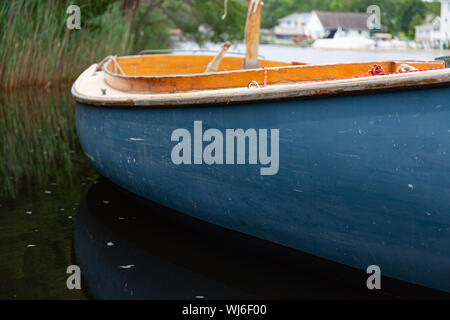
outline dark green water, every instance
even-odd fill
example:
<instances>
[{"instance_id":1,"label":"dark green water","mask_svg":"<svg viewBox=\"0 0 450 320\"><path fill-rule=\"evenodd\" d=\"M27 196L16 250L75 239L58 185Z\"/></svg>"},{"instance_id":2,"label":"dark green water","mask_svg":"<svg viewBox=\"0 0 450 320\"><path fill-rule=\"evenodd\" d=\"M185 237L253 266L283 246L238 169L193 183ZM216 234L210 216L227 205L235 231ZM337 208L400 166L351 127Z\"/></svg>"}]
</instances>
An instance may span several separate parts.
<instances>
[{"instance_id":1,"label":"dark green water","mask_svg":"<svg viewBox=\"0 0 450 320\"><path fill-rule=\"evenodd\" d=\"M146 203L122 192L95 172L88 163L78 143L75 126L75 107L69 89L24 91L0 95L0 299L84 299L88 298L115 299L260 299L355 299L450 298L445 294L383 278L383 292L374 292L366 289L366 272L357 271L257 239L206 224L150 202ZM76 264L80 266L83 279L82 290L69 290L66 285L67 267Z\"/></svg>"},{"instance_id":2,"label":"dark green water","mask_svg":"<svg viewBox=\"0 0 450 320\"><path fill-rule=\"evenodd\" d=\"M66 289L66 267L72 264L72 247L74 232L74 218L77 204L97 176L84 158L76 137L74 104L68 87L60 90L26 90L8 94L0 93L0 226L0 299L84 299L82 291Z\"/></svg>"}]
</instances>

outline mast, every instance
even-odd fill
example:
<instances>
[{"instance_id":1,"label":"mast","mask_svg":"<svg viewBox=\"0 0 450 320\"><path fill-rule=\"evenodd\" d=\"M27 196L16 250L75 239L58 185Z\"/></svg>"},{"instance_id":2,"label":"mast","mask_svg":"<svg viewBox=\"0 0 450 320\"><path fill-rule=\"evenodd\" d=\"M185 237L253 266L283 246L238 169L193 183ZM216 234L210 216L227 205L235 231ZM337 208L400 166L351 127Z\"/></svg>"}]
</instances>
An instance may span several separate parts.
<instances>
[{"instance_id":1,"label":"mast","mask_svg":"<svg viewBox=\"0 0 450 320\"><path fill-rule=\"evenodd\" d=\"M245 34L246 44L246 58L243 64L243 69L251 69L260 68L260 64L258 60L258 52L260 33L261 14L262 0L248 0L248 11Z\"/></svg>"}]
</instances>

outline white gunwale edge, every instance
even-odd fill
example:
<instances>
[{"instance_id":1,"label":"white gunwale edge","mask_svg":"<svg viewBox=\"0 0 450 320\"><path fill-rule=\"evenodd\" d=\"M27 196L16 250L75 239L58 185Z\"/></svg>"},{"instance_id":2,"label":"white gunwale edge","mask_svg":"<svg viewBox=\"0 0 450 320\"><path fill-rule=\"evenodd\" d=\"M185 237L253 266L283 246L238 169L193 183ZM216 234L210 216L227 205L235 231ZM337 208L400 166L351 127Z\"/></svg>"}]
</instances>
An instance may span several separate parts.
<instances>
[{"instance_id":1,"label":"white gunwale edge","mask_svg":"<svg viewBox=\"0 0 450 320\"><path fill-rule=\"evenodd\" d=\"M285 99L298 99L319 96L327 96L347 94L396 89L400 90L434 86L450 86L450 69L438 69L423 71L335 80L305 82L269 85L265 87L248 89L247 87L192 91L172 93L151 93L145 92L133 93L116 90L107 84L104 79L104 71L95 71L98 65L94 64L84 71L73 84L71 91L75 100L79 102L99 106L111 107L118 106L163 107L172 107L192 105L230 104L269 101ZM106 89L106 94L102 96L102 89Z\"/></svg>"}]
</instances>

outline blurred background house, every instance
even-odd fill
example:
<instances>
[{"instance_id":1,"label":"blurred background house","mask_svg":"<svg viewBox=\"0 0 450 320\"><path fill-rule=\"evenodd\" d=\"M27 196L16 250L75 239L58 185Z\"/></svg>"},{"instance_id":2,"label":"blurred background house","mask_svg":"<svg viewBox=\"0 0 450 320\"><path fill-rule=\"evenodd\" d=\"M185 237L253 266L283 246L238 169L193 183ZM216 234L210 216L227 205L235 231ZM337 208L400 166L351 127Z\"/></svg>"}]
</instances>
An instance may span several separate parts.
<instances>
[{"instance_id":1,"label":"blurred background house","mask_svg":"<svg viewBox=\"0 0 450 320\"><path fill-rule=\"evenodd\" d=\"M450 42L450 0L441 0L441 15L435 18L427 17L425 24L419 25L415 27L415 40L419 43L421 47L426 48L441 48L445 49L449 48Z\"/></svg>"},{"instance_id":2,"label":"blurred background house","mask_svg":"<svg viewBox=\"0 0 450 320\"><path fill-rule=\"evenodd\" d=\"M370 32L367 23L370 14L365 13L345 12L315 11L314 10L305 28L307 35L314 39L327 38L333 38L339 30L341 36L370 38Z\"/></svg>"},{"instance_id":3,"label":"blurred background house","mask_svg":"<svg viewBox=\"0 0 450 320\"><path fill-rule=\"evenodd\" d=\"M442 0L441 9L441 48L445 48L448 49L450 45L450 0Z\"/></svg>"},{"instance_id":4,"label":"blurred background house","mask_svg":"<svg viewBox=\"0 0 450 320\"><path fill-rule=\"evenodd\" d=\"M290 40L297 37L307 37L306 32L306 27L313 13L294 13L279 20L279 24L274 28L274 33L278 39Z\"/></svg>"},{"instance_id":5,"label":"blurred background house","mask_svg":"<svg viewBox=\"0 0 450 320\"><path fill-rule=\"evenodd\" d=\"M295 13L280 19L278 25L274 27L274 32L278 40L295 40L310 39L333 38L339 30L340 36L360 37L369 38L370 32L367 25L367 21L370 15L366 13L342 12L320 11L311 11L313 12Z\"/></svg>"},{"instance_id":6,"label":"blurred background house","mask_svg":"<svg viewBox=\"0 0 450 320\"><path fill-rule=\"evenodd\" d=\"M436 17L430 21L429 18L427 23L415 27L415 40L424 48L439 48L441 44L441 17Z\"/></svg>"}]
</instances>

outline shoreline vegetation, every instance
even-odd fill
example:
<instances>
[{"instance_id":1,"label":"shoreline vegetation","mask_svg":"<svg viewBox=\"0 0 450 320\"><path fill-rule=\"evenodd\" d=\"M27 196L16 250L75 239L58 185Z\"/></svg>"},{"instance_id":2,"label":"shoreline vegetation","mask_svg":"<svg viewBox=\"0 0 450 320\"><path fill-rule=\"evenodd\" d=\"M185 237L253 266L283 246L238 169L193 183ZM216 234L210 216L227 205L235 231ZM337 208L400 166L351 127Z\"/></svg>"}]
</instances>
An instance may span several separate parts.
<instances>
[{"instance_id":1,"label":"shoreline vegetation","mask_svg":"<svg viewBox=\"0 0 450 320\"><path fill-rule=\"evenodd\" d=\"M129 28L117 5L112 5L102 14L91 19L93 31L69 30L65 25L66 16L65 11L70 1L63 1L59 3L52 1L20 1L5 1L0 4L1 28L2 32L1 37L2 45L0 49L0 76L1 80L0 89L11 89L27 87L50 87L68 83L87 65L112 52L121 53L125 51L126 41L121 40L129 38ZM109 32L101 31L108 28Z\"/></svg>"},{"instance_id":2,"label":"shoreline vegetation","mask_svg":"<svg viewBox=\"0 0 450 320\"><path fill-rule=\"evenodd\" d=\"M227 17L223 20L224 0L198 0L194 1L176 0L96 0L80 2L81 30L69 30L66 25L68 16L67 9L74 1L58 0L36 1L18 0L13 1L0 1L0 79L0 134L1 138L0 155L2 162L0 169L0 203L14 199L23 194L39 194L54 185L64 185L73 186L82 183L86 173L95 175L81 151L76 133L74 103L70 93L70 85L82 71L92 64L101 61L105 56L133 54L145 49L167 48L171 46L171 29L179 28L187 40L199 43L211 41L220 42L229 39L242 39L246 13L246 0L228 0ZM200 24L218 32L198 32Z\"/></svg>"},{"instance_id":3,"label":"shoreline vegetation","mask_svg":"<svg viewBox=\"0 0 450 320\"><path fill-rule=\"evenodd\" d=\"M87 173L92 171L88 165L84 166L85 160L77 138L75 124L75 111L69 89L54 88L46 90L25 89L24 88L0 96L0 134L2 141L0 148L0 158L2 162L0 169L0 199L16 198L21 193L43 192L45 186L81 183L80 179Z\"/></svg>"},{"instance_id":4,"label":"shoreline vegetation","mask_svg":"<svg viewBox=\"0 0 450 320\"><path fill-rule=\"evenodd\" d=\"M135 54L144 49L163 49L171 47L171 29L179 29L185 39L201 43L207 41L221 42L229 39L242 40L246 14L246 0L229 0L226 8L227 14L224 18L225 6L224 0L198 0L194 1L174 0L153 0L149 1L127 0L94 0L80 3L81 23L81 30L70 30L65 26L69 15L66 11L73 1L65 0L31 1L17 0L15 1L0 1L0 38L2 45L0 49L0 90L9 90L26 87L52 87L70 84L87 67L109 55ZM203 30L198 31L201 25Z\"/></svg>"},{"instance_id":5,"label":"shoreline vegetation","mask_svg":"<svg viewBox=\"0 0 450 320\"><path fill-rule=\"evenodd\" d=\"M81 30L70 30L65 26L69 15L66 11L73 1L67 0L30 1L24 0L0 1L0 38L2 45L0 49L0 90L9 90L25 87L47 88L70 84L85 68L109 55L120 55L135 54L144 49L164 49L172 47L172 30L181 31L183 41L193 41L201 44L207 42L239 41L243 39L247 7L247 0L150 0L146 1L132 0L96 0L80 3L81 23ZM316 0L312 1L266 0L263 7L262 24L263 28L271 28L275 26L279 18L294 12L308 12L313 10L351 11L364 12L370 4L379 5L382 11L382 23L388 32L398 35L411 36L412 24L421 24L428 15L439 15L439 2L424 2L420 0Z\"/></svg>"}]
</instances>

